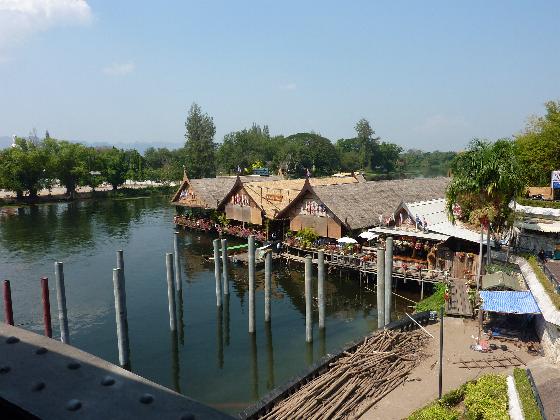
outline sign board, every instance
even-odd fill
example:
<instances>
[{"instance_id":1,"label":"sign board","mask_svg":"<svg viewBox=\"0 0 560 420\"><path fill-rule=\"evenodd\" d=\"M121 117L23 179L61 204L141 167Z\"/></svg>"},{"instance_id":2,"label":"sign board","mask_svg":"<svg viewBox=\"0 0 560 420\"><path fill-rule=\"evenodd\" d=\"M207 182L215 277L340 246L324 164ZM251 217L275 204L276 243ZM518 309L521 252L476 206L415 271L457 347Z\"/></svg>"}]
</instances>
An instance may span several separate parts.
<instances>
[{"instance_id":1,"label":"sign board","mask_svg":"<svg viewBox=\"0 0 560 420\"><path fill-rule=\"evenodd\" d=\"M556 189L560 189L560 171L554 171L552 172L551 181L551 188Z\"/></svg>"},{"instance_id":2,"label":"sign board","mask_svg":"<svg viewBox=\"0 0 560 420\"><path fill-rule=\"evenodd\" d=\"M256 175L265 176L269 176L270 174L269 168L255 168L257 169L253 169L253 174Z\"/></svg>"}]
</instances>

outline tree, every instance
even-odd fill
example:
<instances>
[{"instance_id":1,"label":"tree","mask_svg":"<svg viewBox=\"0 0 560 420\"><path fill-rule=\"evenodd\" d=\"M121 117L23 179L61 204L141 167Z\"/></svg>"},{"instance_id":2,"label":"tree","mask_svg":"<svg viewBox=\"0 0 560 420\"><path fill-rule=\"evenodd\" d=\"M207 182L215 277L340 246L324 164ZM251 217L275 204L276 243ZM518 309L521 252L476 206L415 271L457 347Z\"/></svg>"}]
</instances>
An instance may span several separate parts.
<instances>
[{"instance_id":1,"label":"tree","mask_svg":"<svg viewBox=\"0 0 560 420\"><path fill-rule=\"evenodd\" d=\"M538 186L545 186L550 185L551 171L560 169L560 101L550 101L545 104L547 112L545 116L534 119L528 124L524 132L516 137L515 142L517 155L520 163L526 170L529 185Z\"/></svg>"},{"instance_id":2,"label":"tree","mask_svg":"<svg viewBox=\"0 0 560 420\"><path fill-rule=\"evenodd\" d=\"M193 178L214 177L216 173L215 164L215 150L216 146L214 142L215 128L212 117L202 113L201 108L194 102L189 111L185 125L186 129L185 140L187 174Z\"/></svg>"},{"instance_id":3,"label":"tree","mask_svg":"<svg viewBox=\"0 0 560 420\"><path fill-rule=\"evenodd\" d=\"M250 170L252 164L258 161L263 162L269 162L273 160L275 150L272 146L272 141L268 132L267 125L262 128L258 125L254 124L250 129L245 129L227 134L224 138L223 142L219 147L216 154L216 159L218 167L221 171L228 173L236 172L238 167L243 171L245 169Z\"/></svg>"},{"instance_id":4,"label":"tree","mask_svg":"<svg viewBox=\"0 0 560 420\"><path fill-rule=\"evenodd\" d=\"M291 170L298 178L306 175L307 170L315 176L321 176L330 175L338 170L340 166L340 159L337 150L330 140L317 134L311 133L299 133L285 138L281 148L278 152L277 157L278 160L286 162Z\"/></svg>"},{"instance_id":5,"label":"tree","mask_svg":"<svg viewBox=\"0 0 560 420\"><path fill-rule=\"evenodd\" d=\"M115 190L126 181L126 176L129 169L125 153L123 150L113 147L111 148L102 150L100 155L102 159L102 168L101 172L105 181L112 185L113 190Z\"/></svg>"},{"instance_id":6,"label":"tree","mask_svg":"<svg viewBox=\"0 0 560 420\"><path fill-rule=\"evenodd\" d=\"M88 165L88 148L82 144L63 141L59 141L49 137L44 139L44 146L48 154L48 172L50 177L58 179L59 183L66 187L66 192L72 199L78 186L87 185L89 172Z\"/></svg>"},{"instance_id":7,"label":"tree","mask_svg":"<svg viewBox=\"0 0 560 420\"><path fill-rule=\"evenodd\" d=\"M380 167L383 171L388 172L394 171L398 161L402 148L394 143L382 142L378 147L378 153L374 155L372 161L375 167Z\"/></svg>"},{"instance_id":8,"label":"tree","mask_svg":"<svg viewBox=\"0 0 560 420\"><path fill-rule=\"evenodd\" d=\"M452 180L446 193L448 210L453 220L457 219L469 222L475 226L493 224L495 230L499 230L511 216L512 212L509 206L510 201L525 188L525 183L522 169L514 152L514 143L507 139L501 139L493 143L475 138L470 144L466 151L458 154L452 163Z\"/></svg>"},{"instance_id":9,"label":"tree","mask_svg":"<svg viewBox=\"0 0 560 420\"><path fill-rule=\"evenodd\" d=\"M369 166L373 167L373 159L378 145L379 137L373 137L376 132L372 129L368 120L362 118L356 123L355 128L357 135L357 139L360 146L361 167L365 170Z\"/></svg>"}]
</instances>

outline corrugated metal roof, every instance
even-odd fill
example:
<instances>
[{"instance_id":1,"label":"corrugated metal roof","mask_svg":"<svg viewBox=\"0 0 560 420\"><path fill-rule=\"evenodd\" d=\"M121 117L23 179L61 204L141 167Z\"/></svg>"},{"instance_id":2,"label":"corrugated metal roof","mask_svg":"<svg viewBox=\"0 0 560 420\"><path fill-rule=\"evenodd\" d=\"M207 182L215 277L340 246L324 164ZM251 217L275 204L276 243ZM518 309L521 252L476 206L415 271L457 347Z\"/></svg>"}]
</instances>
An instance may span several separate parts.
<instances>
[{"instance_id":1,"label":"corrugated metal roof","mask_svg":"<svg viewBox=\"0 0 560 420\"><path fill-rule=\"evenodd\" d=\"M560 217L560 209L532 206L526 206L518 204L511 202L508 206L513 209L515 208L516 212L542 216Z\"/></svg>"},{"instance_id":2,"label":"corrugated metal roof","mask_svg":"<svg viewBox=\"0 0 560 420\"><path fill-rule=\"evenodd\" d=\"M406 207L414 219L418 215L422 221L424 217L428 224L428 230L445 235L462 239L472 242L480 243L480 233L467 228L458 221L453 224L449 219L447 212L445 199L438 199L434 200L424 201L419 202L405 203ZM484 243L486 243L486 235L484 235Z\"/></svg>"},{"instance_id":3,"label":"corrugated metal roof","mask_svg":"<svg viewBox=\"0 0 560 420\"><path fill-rule=\"evenodd\" d=\"M541 312L531 292L529 291L480 291L480 296L483 301L482 306L482 310L490 312L510 313L517 314L539 314Z\"/></svg>"},{"instance_id":4,"label":"corrugated metal roof","mask_svg":"<svg viewBox=\"0 0 560 420\"><path fill-rule=\"evenodd\" d=\"M560 233L560 221L550 222L543 221L535 222L529 222L525 221L525 222L516 223L515 226L521 228L534 231L549 233Z\"/></svg>"}]
</instances>

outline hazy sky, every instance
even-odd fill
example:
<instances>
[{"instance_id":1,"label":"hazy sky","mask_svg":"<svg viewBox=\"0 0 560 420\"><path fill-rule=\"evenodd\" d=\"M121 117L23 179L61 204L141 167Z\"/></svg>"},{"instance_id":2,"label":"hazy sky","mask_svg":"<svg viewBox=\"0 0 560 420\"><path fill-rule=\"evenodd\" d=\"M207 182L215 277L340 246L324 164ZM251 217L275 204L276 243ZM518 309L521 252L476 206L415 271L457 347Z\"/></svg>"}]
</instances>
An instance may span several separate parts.
<instances>
[{"instance_id":1,"label":"hazy sky","mask_svg":"<svg viewBox=\"0 0 560 420\"><path fill-rule=\"evenodd\" d=\"M560 1L440 1L220 1L0 0L0 135L26 135L33 127L59 138L93 142L154 142L183 143L185 114L193 100L214 118L219 142L226 133L258 123L268 124L273 135L313 130L331 139L354 136L354 122L363 117L369 120L379 136L408 148L459 150L473 137L499 138L519 132L530 114L542 114L544 101L560 98Z\"/></svg>"}]
</instances>

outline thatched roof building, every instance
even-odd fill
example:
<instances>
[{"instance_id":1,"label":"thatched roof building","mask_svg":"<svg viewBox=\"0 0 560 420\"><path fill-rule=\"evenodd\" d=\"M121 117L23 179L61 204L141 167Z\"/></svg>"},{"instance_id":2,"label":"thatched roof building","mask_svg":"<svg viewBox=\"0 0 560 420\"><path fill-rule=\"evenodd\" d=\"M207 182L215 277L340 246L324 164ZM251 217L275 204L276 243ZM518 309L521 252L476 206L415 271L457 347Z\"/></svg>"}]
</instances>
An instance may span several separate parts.
<instances>
[{"instance_id":1,"label":"thatched roof building","mask_svg":"<svg viewBox=\"0 0 560 420\"><path fill-rule=\"evenodd\" d=\"M247 182L258 183L262 181L280 180L282 177L274 176L221 176L213 178L190 179L185 175L180 186L172 200L172 204L179 206L190 208L209 209L217 209L219 204L232 189L238 180L241 182Z\"/></svg>"},{"instance_id":2,"label":"thatched roof building","mask_svg":"<svg viewBox=\"0 0 560 420\"><path fill-rule=\"evenodd\" d=\"M338 185L313 186L309 183L305 185L297 198L278 214L276 218L288 218L290 222L290 229L296 231L306 227L311 227L322 237L340 238L344 232L362 229L378 225L393 214L396 207L403 201L420 201L444 197L450 178L439 177L437 178L413 179L382 181L376 181Z\"/></svg>"},{"instance_id":3,"label":"thatched roof building","mask_svg":"<svg viewBox=\"0 0 560 420\"><path fill-rule=\"evenodd\" d=\"M230 191L218 205L218 210L224 210L228 219L259 225L262 224L263 217L271 220L297 197L305 185L318 186L352 184L360 182L353 175L345 177L333 177L287 180L268 180L260 182L249 182L239 179Z\"/></svg>"}]
</instances>

